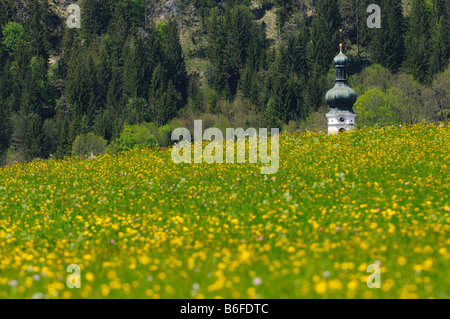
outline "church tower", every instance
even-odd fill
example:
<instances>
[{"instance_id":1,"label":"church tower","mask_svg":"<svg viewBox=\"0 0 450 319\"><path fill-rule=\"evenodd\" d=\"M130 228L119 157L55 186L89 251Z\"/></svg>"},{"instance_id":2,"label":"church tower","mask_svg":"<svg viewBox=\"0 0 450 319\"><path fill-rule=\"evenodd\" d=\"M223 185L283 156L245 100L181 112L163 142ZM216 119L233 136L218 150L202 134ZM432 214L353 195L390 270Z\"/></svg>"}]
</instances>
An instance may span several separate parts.
<instances>
[{"instance_id":1,"label":"church tower","mask_svg":"<svg viewBox=\"0 0 450 319\"><path fill-rule=\"evenodd\" d=\"M353 111L353 106L357 99L357 93L347 85L347 71L348 57L343 54L342 49L342 44L340 44L340 52L334 59L336 70L336 77L335 86L327 92L325 99L331 109L326 115L328 119L328 134L336 134L347 131L352 131L355 126L355 119L356 115Z\"/></svg>"}]
</instances>

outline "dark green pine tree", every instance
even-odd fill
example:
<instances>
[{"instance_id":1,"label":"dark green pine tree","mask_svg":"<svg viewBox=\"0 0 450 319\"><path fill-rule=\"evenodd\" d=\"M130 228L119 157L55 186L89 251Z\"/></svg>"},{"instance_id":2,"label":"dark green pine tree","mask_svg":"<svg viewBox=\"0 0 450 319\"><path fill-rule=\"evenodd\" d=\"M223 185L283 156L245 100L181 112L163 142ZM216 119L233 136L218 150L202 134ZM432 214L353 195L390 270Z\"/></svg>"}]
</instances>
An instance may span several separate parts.
<instances>
[{"instance_id":1,"label":"dark green pine tree","mask_svg":"<svg viewBox=\"0 0 450 319\"><path fill-rule=\"evenodd\" d=\"M46 104L46 100L49 94L49 90L46 76L47 72L47 68L46 61L42 58L33 57L30 62L28 67L28 71L26 75L25 82L22 92L20 108L23 114L42 114L43 108Z\"/></svg>"},{"instance_id":2,"label":"dark green pine tree","mask_svg":"<svg viewBox=\"0 0 450 319\"><path fill-rule=\"evenodd\" d=\"M18 112L20 108L22 97L25 87L27 79L27 75L29 71L29 65L32 58L32 48L29 42L23 40L19 40L16 45L16 48L14 54L14 60L13 65L11 69L12 84L10 90L10 97L12 109L12 112Z\"/></svg>"},{"instance_id":3,"label":"dark green pine tree","mask_svg":"<svg viewBox=\"0 0 450 319\"><path fill-rule=\"evenodd\" d=\"M197 112L201 111L202 107L202 95L200 89L201 83L200 79L200 75L197 73L193 73L195 74L190 75L188 91L188 107L195 112Z\"/></svg>"},{"instance_id":4,"label":"dark green pine tree","mask_svg":"<svg viewBox=\"0 0 450 319\"><path fill-rule=\"evenodd\" d=\"M22 113L12 115L12 131L10 143L15 153L19 154L22 159L25 159L26 153L26 142L28 126L28 122L29 116Z\"/></svg>"},{"instance_id":5,"label":"dark green pine tree","mask_svg":"<svg viewBox=\"0 0 450 319\"><path fill-rule=\"evenodd\" d=\"M63 37L62 38L62 50L58 64L58 69L57 69L59 77L64 79L67 75L67 73L73 52L77 52L76 48L78 44L75 39L77 31L76 29L65 28Z\"/></svg>"},{"instance_id":6,"label":"dark green pine tree","mask_svg":"<svg viewBox=\"0 0 450 319\"><path fill-rule=\"evenodd\" d=\"M152 76L150 92L150 99L159 99L163 94L166 88L166 84L168 81L168 75L166 69L160 64L158 64L154 70Z\"/></svg>"},{"instance_id":7,"label":"dark green pine tree","mask_svg":"<svg viewBox=\"0 0 450 319\"><path fill-rule=\"evenodd\" d=\"M208 82L209 86L219 92L220 92L226 88L228 84L228 76L225 61L225 51L224 49L227 44L227 35L223 17L219 12L218 8L209 9L209 16L203 20L203 25L206 32L207 43L206 54L211 64L207 74Z\"/></svg>"},{"instance_id":8,"label":"dark green pine tree","mask_svg":"<svg viewBox=\"0 0 450 319\"><path fill-rule=\"evenodd\" d=\"M61 122L59 126L58 144L55 156L57 158L62 158L71 154L71 143L69 140L69 136L70 132L69 127L69 122L68 120L64 118Z\"/></svg>"},{"instance_id":9,"label":"dark green pine tree","mask_svg":"<svg viewBox=\"0 0 450 319\"><path fill-rule=\"evenodd\" d=\"M309 80L308 80L305 93L305 105L304 112L309 113L317 111L320 106L325 104L324 95L325 97L326 92L329 88L327 85L326 75L322 74L315 66L310 72Z\"/></svg>"},{"instance_id":10,"label":"dark green pine tree","mask_svg":"<svg viewBox=\"0 0 450 319\"><path fill-rule=\"evenodd\" d=\"M429 53L431 45L430 36L430 8L426 0L412 0L411 13L408 32L405 39L406 47L405 65L409 68L415 79L423 83L429 80L429 60L430 58Z\"/></svg>"},{"instance_id":11,"label":"dark green pine tree","mask_svg":"<svg viewBox=\"0 0 450 319\"><path fill-rule=\"evenodd\" d=\"M277 10L277 27L278 37L277 35L278 41L277 40L279 46L281 43L281 35L283 27L288 20L291 13L294 5L294 1L292 0L275 0L274 2L278 9Z\"/></svg>"},{"instance_id":12,"label":"dark green pine tree","mask_svg":"<svg viewBox=\"0 0 450 319\"><path fill-rule=\"evenodd\" d=\"M330 67L334 56L337 50L337 46L334 48L333 36L334 32L329 28L328 23L325 17L318 15L316 15L313 19L311 27L311 31L310 40L307 51L308 57L308 61L310 69L314 69L321 74L326 74Z\"/></svg>"},{"instance_id":13,"label":"dark green pine tree","mask_svg":"<svg viewBox=\"0 0 450 319\"><path fill-rule=\"evenodd\" d=\"M81 28L85 38L88 39L95 35L101 35L106 29L111 19L112 14L111 11L111 1L107 0L83 0L81 4L82 16L82 28Z\"/></svg>"},{"instance_id":14,"label":"dark green pine tree","mask_svg":"<svg viewBox=\"0 0 450 319\"><path fill-rule=\"evenodd\" d=\"M166 89L162 95L157 101L156 108L156 123L161 126L166 124L175 117L181 101L181 97L175 88L171 80L170 79Z\"/></svg>"},{"instance_id":15,"label":"dark green pine tree","mask_svg":"<svg viewBox=\"0 0 450 319\"><path fill-rule=\"evenodd\" d=\"M333 41L334 47L338 46L341 40L339 31L342 26L342 18L340 13L339 0L321 0L314 2L314 9L316 16L323 18L323 22L326 26L327 37Z\"/></svg>"},{"instance_id":16,"label":"dark green pine tree","mask_svg":"<svg viewBox=\"0 0 450 319\"><path fill-rule=\"evenodd\" d=\"M359 33L358 34L358 39L360 44L365 47L367 54L367 48L370 44L372 40L373 34L373 29L367 28L367 20L368 16L367 9L370 4L380 4L380 0L353 0L357 1L358 11L358 23L359 21L358 29Z\"/></svg>"},{"instance_id":17,"label":"dark green pine tree","mask_svg":"<svg viewBox=\"0 0 450 319\"><path fill-rule=\"evenodd\" d=\"M122 49L123 49L128 36L128 31L125 19L119 12L115 12L108 28L108 32L105 37L105 47L109 56L110 56L111 64L114 67L119 66L124 62L121 60L122 56Z\"/></svg>"},{"instance_id":18,"label":"dark green pine tree","mask_svg":"<svg viewBox=\"0 0 450 319\"><path fill-rule=\"evenodd\" d=\"M28 122L29 120L26 136L25 142L26 150L25 155L25 159L29 161L35 158L44 158L48 155L45 148L46 144L46 136L43 129L43 123L41 118L38 114L34 114L28 117Z\"/></svg>"},{"instance_id":19,"label":"dark green pine tree","mask_svg":"<svg viewBox=\"0 0 450 319\"><path fill-rule=\"evenodd\" d=\"M353 43L357 45L357 52L359 57L361 50L361 45L367 45L368 41L367 42L370 29L367 26L367 19L368 15L366 11L369 4L376 3L381 0L373 1L375 0L339 0L340 4L342 20L343 34L346 37Z\"/></svg>"},{"instance_id":20,"label":"dark green pine tree","mask_svg":"<svg viewBox=\"0 0 450 319\"><path fill-rule=\"evenodd\" d=\"M225 51L225 65L227 81L227 85L225 89L229 89L232 96L236 93L240 77L240 71L245 65L247 61L248 48L251 41L253 25L252 21L253 17L253 14L248 7L242 6L236 6L225 12L224 23L225 31L227 39L227 45L221 49Z\"/></svg>"},{"instance_id":21,"label":"dark green pine tree","mask_svg":"<svg viewBox=\"0 0 450 319\"><path fill-rule=\"evenodd\" d=\"M103 46L99 48L98 59L97 74L98 92L99 104L103 109L107 104L107 99L108 87L111 80L112 74L112 68L110 58L105 48Z\"/></svg>"},{"instance_id":22,"label":"dark green pine tree","mask_svg":"<svg viewBox=\"0 0 450 319\"><path fill-rule=\"evenodd\" d=\"M401 0L382 0L380 5L381 9L381 29L373 29L373 38L371 47L373 56L375 62L380 64L394 72L397 72L403 61L405 52L404 31L404 27L403 8Z\"/></svg>"},{"instance_id":23,"label":"dark green pine tree","mask_svg":"<svg viewBox=\"0 0 450 319\"><path fill-rule=\"evenodd\" d=\"M125 45L124 54L124 91L126 99L136 97L148 99L149 85L153 71L151 61L149 61L148 48L142 37L138 36L137 38L130 38Z\"/></svg>"},{"instance_id":24,"label":"dark green pine tree","mask_svg":"<svg viewBox=\"0 0 450 319\"><path fill-rule=\"evenodd\" d=\"M27 37L31 44L35 55L41 56L47 61L49 57L49 53L51 46L50 40L50 36L53 32L52 27L50 24L50 10L49 5L47 0L28 0L29 11L28 9L29 15L24 25L27 32L28 37Z\"/></svg>"},{"instance_id":25,"label":"dark green pine tree","mask_svg":"<svg viewBox=\"0 0 450 319\"><path fill-rule=\"evenodd\" d=\"M111 80L109 83L107 97L107 108L111 111L114 118L117 118L121 116L122 108L124 104L123 93L123 71L121 67L117 66L113 66L111 70Z\"/></svg>"},{"instance_id":26,"label":"dark green pine tree","mask_svg":"<svg viewBox=\"0 0 450 319\"><path fill-rule=\"evenodd\" d=\"M14 86L14 78L12 78L12 74L11 70L12 66L12 62L5 59L1 65L0 63L0 104L10 113L13 108L11 102L12 93Z\"/></svg>"},{"instance_id":27,"label":"dark green pine tree","mask_svg":"<svg viewBox=\"0 0 450 319\"><path fill-rule=\"evenodd\" d=\"M450 55L450 26L449 19L450 5L444 0L434 0L432 20L433 29L432 30L432 38L431 40L432 46L430 54L430 75L431 77L438 73L442 72L448 66Z\"/></svg>"},{"instance_id":28,"label":"dark green pine tree","mask_svg":"<svg viewBox=\"0 0 450 319\"><path fill-rule=\"evenodd\" d=\"M333 58L337 52L338 46L334 47L334 43L333 38L335 33L324 16L316 15L313 19L311 27L310 38L307 49L308 71L309 76L307 86L305 100L308 109L312 112L316 111L324 102L324 96L327 90L326 83L326 75L332 63Z\"/></svg>"},{"instance_id":29,"label":"dark green pine tree","mask_svg":"<svg viewBox=\"0 0 450 319\"><path fill-rule=\"evenodd\" d=\"M245 69L241 72L241 76L239 86L239 90L243 93L245 97L249 98L251 103L255 105L259 105L259 97L260 93L259 80L258 73L252 70L252 69L248 64Z\"/></svg>"},{"instance_id":30,"label":"dark green pine tree","mask_svg":"<svg viewBox=\"0 0 450 319\"><path fill-rule=\"evenodd\" d=\"M152 76L152 82L150 92L150 97L149 104L154 106L156 118L155 118L157 125L164 125L166 124L175 117L180 107L182 99L181 94L176 89L169 77L168 72L159 64L155 69Z\"/></svg>"},{"instance_id":31,"label":"dark green pine tree","mask_svg":"<svg viewBox=\"0 0 450 319\"><path fill-rule=\"evenodd\" d=\"M151 3L155 1L141 0L123 0L119 1L115 0L111 0L111 5L113 16L118 15L122 16L129 34L136 34L139 27L144 28L145 24L145 14L146 10L145 7L145 3Z\"/></svg>"},{"instance_id":32,"label":"dark green pine tree","mask_svg":"<svg viewBox=\"0 0 450 319\"><path fill-rule=\"evenodd\" d=\"M303 104L302 93L300 82L295 74L290 75L280 74L276 79L274 85L272 107L275 114L282 122L287 123L291 120L297 121L302 113Z\"/></svg>"},{"instance_id":33,"label":"dark green pine tree","mask_svg":"<svg viewBox=\"0 0 450 319\"><path fill-rule=\"evenodd\" d=\"M81 47L74 54L69 66L68 73L66 80L66 86L65 93L70 109L70 118L68 142L71 145L76 138L82 131L93 127L96 113L101 110L99 91L97 71L90 50L85 47Z\"/></svg>"},{"instance_id":34,"label":"dark green pine tree","mask_svg":"<svg viewBox=\"0 0 450 319\"><path fill-rule=\"evenodd\" d=\"M308 34L308 30L305 25L299 30L290 34L285 44L281 48L280 52L280 56L279 67L281 72L295 73L298 77L302 78L307 79L308 75L307 47L309 38Z\"/></svg>"},{"instance_id":35,"label":"dark green pine tree","mask_svg":"<svg viewBox=\"0 0 450 319\"><path fill-rule=\"evenodd\" d=\"M0 26L5 26L8 22L13 20L14 14L14 2L16 2L16 0L2 0L0 4ZM1 39L1 35L0 33L0 37Z\"/></svg>"},{"instance_id":36,"label":"dark green pine tree","mask_svg":"<svg viewBox=\"0 0 450 319\"><path fill-rule=\"evenodd\" d=\"M10 114L8 109L4 102L0 98L0 163L1 161L4 153L8 148L10 143L11 127L10 118Z\"/></svg>"},{"instance_id":37,"label":"dark green pine tree","mask_svg":"<svg viewBox=\"0 0 450 319\"><path fill-rule=\"evenodd\" d=\"M125 99L127 100L130 98L138 97L138 90L139 84L141 80L142 69L137 60L136 54L135 41L134 37L130 36L125 44L124 49L124 57L123 78Z\"/></svg>"},{"instance_id":38,"label":"dark green pine tree","mask_svg":"<svg viewBox=\"0 0 450 319\"><path fill-rule=\"evenodd\" d=\"M106 140L110 141L112 139L114 132L114 120L112 114L110 110L106 109L96 117L95 126L95 133L100 136L101 136Z\"/></svg>"},{"instance_id":39,"label":"dark green pine tree","mask_svg":"<svg viewBox=\"0 0 450 319\"><path fill-rule=\"evenodd\" d=\"M250 66L252 71L257 72L262 68L266 66L267 52L269 47L269 43L266 36L266 26L264 22L260 26L256 24L252 23L250 31L250 41L247 48L246 59L246 65Z\"/></svg>"},{"instance_id":40,"label":"dark green pine tree","mask_svg":"<svg viewBox=\"0 0 450 319\"><path fill-rule=\"evenodd\" d=\"M168 77L172 82L177 91L181 94L183 101L187 102L187 90L189 85L186 68L183 51L181 45L179 31L175 20L173 19L165 25L164 30L164 38L163 45L164 55L166 59L166 68L168 72Z\"/></svg>"},{"instance_id":41,"label":"dark green pine tree","mask_svg":"<svg viewBox=\"0 0 450 319\"><path fill-rule=\"evenodd\" d=\"M224 26L223 17L220 13L218 8L214 8L209 11L209 15L203 19L203 27L206 33L207 45L206 50L206 54L209 59L213 65L217 65L223 58L223 49L226 44L226 31Z\"/></svg>"},{"instance_id":42,"label":"dark green pine tree","mask_svg":"<svg viewBox=\"0 0 450 319\"><path fill-rule=\"evenodd\" d=\"M240 72L244 69L248 58L253 70L262 64L266 50L267 44L265 40L264 29L259 29L255 27L252 21L254 15L248 7L240 5L225 9L227 10L222 15L217 8L210 10L210 16L204 21L208 42L207 55L212 65L207 75L209 85L227 98L231 98L236 93L240 78Z\"/></svg>"},{"instance_id":43,"label":"dark green pine tree","mask_svg":"<svg viewBox=\"0 0 450 319\"><path fill-rule=\"evenodd\" d=\"M72 108L72 113L77 122L85 115L87 116L89 125L91 125L95 112L100 109L98 91L98 87L96 69L93 59L88 49L82 48L77 53L76 57L71 61L66 82L66 96Z\"/></svg>"}]
</instances>

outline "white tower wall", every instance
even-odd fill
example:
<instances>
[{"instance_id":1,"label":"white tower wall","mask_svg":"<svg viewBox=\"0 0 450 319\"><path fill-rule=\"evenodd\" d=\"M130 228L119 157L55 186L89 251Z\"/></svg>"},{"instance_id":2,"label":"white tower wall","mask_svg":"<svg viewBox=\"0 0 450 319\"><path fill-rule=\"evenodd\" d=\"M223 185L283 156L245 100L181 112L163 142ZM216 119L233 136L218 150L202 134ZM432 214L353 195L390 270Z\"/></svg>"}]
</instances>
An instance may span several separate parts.
<instances>
[{"instance_id":1,"label":"white tower wall","mask_svg":"<svg viewBox=\"0 0 450 319\"><path fill-rule=\"evenodd\" d=\"M328 119L328 134L336 135L341 132L347 131L351 131L355 129L355 120L356 114L352 113L345 113L341 112L333 113L329 112L331 113L325 114Z\"/></svg>"}]
</instances>

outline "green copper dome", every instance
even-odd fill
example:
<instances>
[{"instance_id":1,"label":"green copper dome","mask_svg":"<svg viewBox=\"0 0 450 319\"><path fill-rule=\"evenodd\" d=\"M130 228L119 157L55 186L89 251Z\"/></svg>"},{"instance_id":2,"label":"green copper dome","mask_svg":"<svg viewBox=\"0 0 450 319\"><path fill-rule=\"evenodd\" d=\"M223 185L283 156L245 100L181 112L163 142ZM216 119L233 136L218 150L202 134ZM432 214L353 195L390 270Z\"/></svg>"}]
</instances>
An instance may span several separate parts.
<instances>
[{"instance_id":1,"label":"green copper dome","mask_svg":"<svg viewBox=\"0 0 450 319\"><path fill-rule=\"evenodd\" d=\"M340 52L334 59L336 70L336 81L335 85L332 89L328 91L325 98L328 105L332 108L331 112L348 111L353 112L352 108L357 99L357 95L355 91L347 85L347 78L346 69L348 62L348 57L343 54L342 49L342 43L340 46Z\"/></svg>"},{"instance_id":2,"label":"green copper dome","mask_svg":"<svg viewBox=\"0 0 450 319\"><path fill-rule=\"evenodd\" d=\"M343 54L342 49L342 43L340 46L340 53L334 58L334 62L336 66L345 66L347 65L349 60L347 56Z\"/></svg>"}]
</instances>

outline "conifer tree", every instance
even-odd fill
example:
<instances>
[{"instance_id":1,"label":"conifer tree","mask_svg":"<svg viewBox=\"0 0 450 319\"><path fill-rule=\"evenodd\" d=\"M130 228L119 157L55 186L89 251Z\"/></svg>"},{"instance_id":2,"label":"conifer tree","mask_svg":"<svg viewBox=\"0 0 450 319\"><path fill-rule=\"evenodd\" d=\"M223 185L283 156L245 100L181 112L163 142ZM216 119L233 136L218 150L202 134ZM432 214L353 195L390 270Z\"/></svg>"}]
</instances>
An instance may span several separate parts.
<instances>
[{"instance_id":1,"label":"conifer tree","mask_svg":"<svg viewBox=\"0 0 450 319\"><path fill-rule=\"evenodd\" d=\"M305 102L306 105L304 109L306 113L310 113L316 111L322 105L326 103L324 98L326 91L330 88L327 85L326 76L318 71L317 68L313 68L310 72L310 76L306 87Z\"/></svg>"},{"instance_id":2,"label":"conifer tree","mask_svg":"<svg viewBox=\"0 0 450 319\"><path fill-rule=\"evenodd\" d=\"M85 36L85 38L89 38L94 35L99 35L103 33L106 29L110 21L111 17L111 4L109 0L85 0L81 3L82 7L83 16L82 23L82 30Z\"/></svg>"},{"instance_id":3,"label":"conifer tree","mask_svg":"<svg viewBox=\"0 0 450 319\"><path fill-rule=\"evenodd\" d=\"M95 111L99 109L98 97L98 89L96 69L94 62L90 53L86 48L82 48L76 58L73 59L68 72L66 94L68 100L72 107L72 113L81 118L83 115L87 115L90 123L93 118Z\"/></svg>"},{"instance_id":4,"label":"conifer tree","mask_svg":"<svg viewBox=\"0 0 450 319\"><path fill-rule=\"evenodd\" d=\"M266 36L266 26L264 22L259 26L253 22L250 28L250 38L246 54L246 65L249 65L253 72L258 72L261 68L265 66L266 62L267 54L267 50L269 46L269 43Z\"/></svg>"},{"instance_id":5,"label":"conifer tree","mask_svg":"<svg viewBox=\"0 0 450 319\"><path fill-rule=\"evenodd\" d=\"M42 114L42 107L47 104L47 99L49 96L49 90L46 75L46 61L42 58L33 57L28 65L27 72L22 92L21 99L20 110L25 114Z\"/></svg>"},{"instance_id":6,"label":"conifer tree","mask_svg":"<svg viewBox=\"0 0 450 319\"><path fill-rule=\"evenodd\" d=\"M281 45L281 37L282 29L285 24L288 20L291 12L293 8L294 2L293 0L275 0L275 4L278 8L277 13L277 23L278 41L278 45Z\"/></svg>"},{"instance_id":7,"label":"conifer tree","mask_svg":"<svg viewBox=\"0 0 450 319\"><path fill-rule=\"evenodd\" d=\"M112 75L110 58L105 48L106 47L101 46L99 50L98 57L97 73L98 93L98 98L100 107L103 108L107 105L108 86L111 79Z\"/></svg>"},{"instance_id":8,"label":"conifer tree","mask_svg":"<svg viewBox=\"0 0 450 319\"><path fill-rule=\"evenodd\" d=\"M61 158L70 154L71 150L71 144L69 140L69 124L68 120L64 118L60 123L59 127L58 144L55 156L58 158Z\"/></svg>"},{"instance_id":9,"label":"conifer tree","mask_svg":"<svg viewBox=\"0 0 450 319\"><path fill-rule=\"evenodd\" d=\"M259 97L260 93L258 73L254 72L250 66L251 65L247 65L245 69L241 73L241 77L239 85L239 90L243 93L245 97L249 98L252 104L257 105L259 104Z\"/></svg>"},{"instance_id":10,"label":"conifer tree","mask_svg":"<svg viewBox=\"0 0 450 319\"><path fill-rule=\"evenodd\" d=\"M20 108L22 96L26 83L27 75L29 71L29 64L33 56L32 53L32 48L30 43L24 40L19 40L16 45L16 48L14 54L14 60L11 74L12 80L11 96L10 97L12 105L12 112L18 112Z\"/></svg>"},{"instance_id":11,"label":"conifer tree","mask_svg":"<svg viewBox=\"0 0 450 319\"><path fill-rule=\"evenodd\" d=\"M25 143L26 147L26 151L25 158L27 160L31 160L34 158L44 158L47 156L45 148L46 146L46 136L43 129L43 123L41 118L38 114L34 114L29 117L29 122L27 130Z\"/></svg>"},{"instance_id":12,"label":"conifer tree","mask_svg":"<svg viewBox=\"0 0 450 319\"><path fill-rule=\"evenodd\" d=\"M75 29L65 28L64 34L62 38L62 50L60 58L58 62L58 73L59 77L63 79L66 78L69 65L73 53L77 52L77 46L78 44L75 39L77 30Z\"/></svg>"},{"instance_id":13,"label":"conifer tree","mask_svg":"<svg viewBox=\"0 0 450 319\"><path fill-rule=\"evenodd\" d=\"M370 0L340 0L340 9L342 20L342 24L344 35L349 38L351 42L357 45L357 54L360 55L361 44L366 44L366 39L368 32L366 20L367 20L367 15L366 10L369 3L368 2L372 3L376 3L376 1Z\"/></svg>"},{"instance_id":14,"label":"conifer tree","mask_svg":"<svg viewBox=\"0 0 450 319\"><path fill-rule=\"evenodd\" d=\"M108 85L107 102L107 107L111 110L114 117L116 118L121 115L121 108L124 102L123 97L123 72L121 67L117 66L113 66L111 70L111 80Z\"/></svg>"},{"instance_id":15,"label":"conifer tree","mask_svg":"<svg viewBox=\"0 0 450 319\"><path fill-rule=\"evenodd\" d=\"M403 9L401 0L381 0L381 13L382 17L381 22L381 28L372 30L374 34L371 47L372 47L372 52L375 62L380 64L394 72L398 70L403 61L405 48L404 37Z\"/></svg>"},{"instance_id":16,"label":"conifer tree","mask_svg":"<svg viewBox=\"0 0 450 319\"><path fill-rule=\"evenodd\" d=\"M333 48L333 41L329 41L333 38L333 33L324 17L320 16L315 16L312 23L310 41L308 44L307 52L308 64L308 74L309 74L305 99L308 107L310 111L316 111L320 105L324 103L324 96L327 91L325 77L330 67L337 48Z\"/></svg>"},{"instance_id":17,"label":"conifer tree","mask_svg":"<svg viewBox=\"0 0 450 319\"><path fill-rule=\"evenodd\" d=\"M428 79L429 71L430 35L430 8L426 0L413 0L412 3L409 27L405 40L406 44L406 56L405 65L409 68L415 79L423 83Z\"/></svg>"},{"instance_id":18,"label":"conifer tree","mask_svg":"<svg viewBox=\"0 0 450 319\"><path fill-rule=\"evenodd\" d=\"M53 32L52 27L49 22L51 21L50 16L50 12L49 5L47 0L29 0L28 7L29 5L29 15L24 26L27 32L28 38L32 46L34 55L42 56L47 62L49 57L49 53L51 46L50 40L50 36Z\"/></svg>"},{"instance_id":19,"label":"conifer tree","mask_svg":"<svg viewBox=\"0 0 450 319\"><path fill-rule=\"evenodd\" d=\"M157 100L156 105L156 121L158 125L162 126L166 124L175 117L178 108L181 100L181 96L180 95L175 88L171 80L170 79L166 89L162 94Z\"/></svg>"},{"instance_id":20,"label":"conifer tree","mask_svg":"<svg viewBox=\"0 0 450 319\"><path fill-rule=\"evenodd\" d=\"M304 26L298 31L294 32L290 34L285 44L281 47L280 54L280 71L295 73L298 77L307 78L308 75L307 72L308 63L307 58L307 47L309 38L307 32L306 26Z\"/></svg>"},{"instance_id":21,"label":"conifer tree","mask_svg":"<svg viewBox=\"0 0 450 319\"><path fill-rule=\"evenodd\" d=\"M314 9L316 16L322 18L322 23L326 26L324 29L328 37L329 41L332 40L334 45L333 47L337 47L340 41L340 36L339 31L342 25L342 18L340 14L339 4L338 0L321 0L314 2Z\"/></svg>"},{"instance_id":22,"label":"conifer tree","mask_svg":"<svg viewBox=\"0 0 450 319\"><path fill-rule=\"evenodd\" d=\"M14 151L15 152L20 155L21 158L25 159L26 151L26 142L28 126L28 122L29 116L22 113L17 113L12 116L11 120L12 127L11 138L10 143Z\"/></svg>"},{"instance_id":23,"label":"conifer tree","mask_svg":"<svg viewBox=\"0 0 450 319\"><path fill-rule=\"evenodd\" d=\"M336 48L333 45L333 40L329 40L333 38L333 33L325 17L318 15L316 15L313 19L311 27L311 31L310 41L308 45L308 62L311 69L315 68L320 74L324 74L327 72L331 65L333 57L336 52Z\"/></svg>"},{"instance_id":24,"label":"conifer tree","mask_svg":"<svg viewBox=\"0 0 450 319\"><path fill-rule=\"evenodd\" d=\"M11 21L14 15L14 2L17 0L2 0L0 4L0 26L4 26L5 25L10 21ZM0 40L1 38L1 33L0 35Z\"/></svg>"},{"instance_id":25,"label":"conifer tree","mask_svg":"<svg viewBox=\"0 0 450 319\"><path fill-rule=\"evenodd\" d=\"M12 66L12 62L5 59L4 64L0 64L0 105L5 109L8 114L12 111L13 107L12 102L12 94L14 87L14 79L11 70Z\"/></svg>"},{"instance_id":26,"label":"conifer tree","mask_svg":"<svg viewBox=\"0 0 450 319\"><path fill-rule=\"evenodd\" d=\"M136 41L133 37L129 37L125 45L124 50L124 65L123 72L124 89L125 99L142 96L137 91L143 91L138 88L143 82L143 67L139 63L136 50Z\"/></svg>"},{"instance_id":27,"label":"conifer tree","mask_svg":"<svg viewBox=\"0 0 450 319\"><path fill-rule=\"evenodd\" d=\"M450 55L450 25L449 20L450 4L444 0L434 0L433 3L432 26L433 24L431 39L430 66L430 76L432 76L443 71L448 66Z\"/></svg>"},{"instance_id":28,"label":"conifer tree","mask_svg":"<svg viewBox=\"0 0 450 319\"><path fill-rule=\"evenodd\" d=\"M198 73L195 73L190 76L189 80L188 95L188 107L195 112L197 112L201 110L202 106L202 95L200 91L200 77Z\"/></svg>"},{"instance_id":29,"label":"conifer tree","mask_svg":"<svg viewBox=\"0 0 450 319\"><path fill-rule=\"evenodd\" d=\"M10 115L8 110L4 102L0 98L0 164L1 162L2 156L9 146L11 129L10 124Z\"/></svg>"},{"instance_id":30,"label":"conifer tree","mask_svg":"<svg viewBox=\"0 0 450 319\"><path fill-rule=\"evenodd\" d=\"M163 94L166 88L166 83L169 81L167 71L161 64L158 64L156 68L154 70L152 76L150 94L150 98L152 98L159 99Z\"/></svg>"},{"instance_id":31,"label":"conifer tree","mask_svg":"<svg viewBox=\"0 0 450 319\"><path fill-rule=\"evenodd\" d=\"M303 101L301 96L302 90L300 84L296 75L288 75L280 74L276 79L274 84L273 97L273 107L274 113L279 119L285 123L287 123L291 120L298 120L299 116L302 112Z\"/></svg>"},{"instance_id":32,"label":"conifer tree","mask_svg":"<svg viewBox=\"0 0 450 319\"><path fill-rule=\"evenodd\" d=\"M165 57L167 61L167 69L169 78L172 82L177 91L182 95L183 101L187 100L188 79L186 69L185 61L180 39L179 31L175 20L171 20L164 28L164 45L163 45Z\"/></svg>"}]
</instances>

